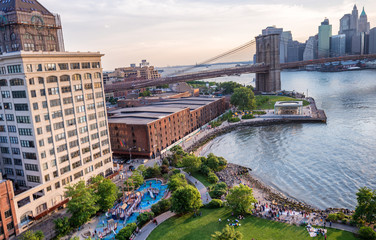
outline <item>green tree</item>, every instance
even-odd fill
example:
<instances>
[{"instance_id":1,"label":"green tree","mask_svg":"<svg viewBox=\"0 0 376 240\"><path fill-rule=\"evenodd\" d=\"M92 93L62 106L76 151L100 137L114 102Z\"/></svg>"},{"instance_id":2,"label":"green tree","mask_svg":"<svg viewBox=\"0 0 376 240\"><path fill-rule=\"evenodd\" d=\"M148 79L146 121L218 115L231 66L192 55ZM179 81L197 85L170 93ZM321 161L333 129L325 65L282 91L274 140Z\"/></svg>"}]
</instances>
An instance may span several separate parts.
<instances>
[{"instance_id":1,"label":"green tree","mask_svg":"<svg viewBox=\"0 0 376 240\"><path fill-rule=\"evenodd\" d=\"M177 173L177 174L171 176L169 182L168 181L168 186L169 190L173 192L177 190L180 187L184 187L188 185L187 181L186 180L185 175L181 173Z\"/></svg>"},{"instance_id":2,"label":"green tree","mask_svg":"<svg viewBox=\"0 0 376 240\"><path fill-rule=\"evenodd\" d=\"M144 175L145 179L154 178L161 176L161 173L160 168L156 163L153 167L149 167L144 171Z\"/></svg>"},{"instance_id":3,"label":"green tree","mask_svg":"<svg viewBox=\"0 0 376 240\"><path fill-rule=\"evenodd\" d=\"M238 83L231 81L229 82L224 82L219 84L219 86L222 90L223 88L223 94L227 95L228 94L232 94L236 88L242 87L242 85Z\"/></svg>"},{"instance_id":4,"label":"green tree","mask_svg":"<svg viewBox=\"0 0 376 240\"><path fill-rule=\"evenodd\" d=\"M181 214L191 212L198 210L202 205L201 196L198 190L194 187L190 185L186 185L188 186L178 188L172 195L171 200L171 211L176 212L174 213Z\"/></svg>"},{"instance_id":5,"label":"green tree","mask_svg":"<svg viewBox=\"0 0 376 240\"><path fill-rule=\"evenodd\" d=\"M43 240L44 238L44 233L41 231L40 230L35 232L31 230L30 230L26 232L19 238L22 240Z\"/></svg>"},{"instance_id":6,"label":"green tree","mask_svg":"<svg viewBox=\"0 0 376 240\"><path fill-rule=\"evenodd\" d=\"M231 97L231 104L244 111L245 110L251 110L255 109L256 105L254 94L250 88L242 87L234 89L234 93Z\"/></svg>"},{"instance_id":7,"label":"green tree","mask_svg":"<svg viewBox=\"0 0 376 240\"><path fill-rule=\"evenodd\" d=\"M152 211L156 216L168 211L170 209L171 205L171 201L168 199L163 199L157 203L153 205L152 205L151 209Z\"/></svg>"},{"instance_id":8,"label":"green tree","mask_svg":"<svg viewBox=\"0 0 376 240\"><path fill-rule=\"evenodd\" d=\"M129 240L129 239L132 235L134 231L135 231L137 227L136 223L129 223L131 224L127 224L126 227L122 228L119 232L115 237L116 240Z\"/></svg>"},{"instance_id":9,"label":"green tree","mask_svg":"<svg viewBox=\"0 0 376 240\"><path fill-rule=\"evenodd\" d=\"M58 238L62 237L68 234L71 230L71 229L69 222L69 218L67 217L63 217L65 218L61 218L54 220L55 228L56 233Z\"/></svg>"},{"instance_id":10,"label":"green tree","mask_svg":"<svg viewBox=\"0 0 376 240\"><path fill-rule=\"evenodd\" d=\"M211 172L208 174L208 175L207 179L209 183L214 184L218 182L219 180L215 173Z\"/></svg>"},{"instance_id":11,"label":"green tree","mask_svg":"<svg viewBox=\"0 0 376 240\"><path fill-rule=\"evenodd\" d=\"M368 222L369 224L373 224L375 222L376 218L376 191L373 190L373 192L370 188L365 187L361 188L360 188L358 192L356 193L357 197L357 206L355 210L355 212L353 216L353 219L357 221L362 220Z\"/></svg>"},{"instance_id":12,"label":"green tree","mask_svg":"<svg viewBox=\"0 0 376 240\"><path fill-rule=\"evenodd\" d=\"M132 174L132 176L127 179L124 183L125 184L125 188L128 190L127 188L129 187L130 189L137 188L143 184L144 182L144 178L142 174L138 171L134 171Z\"/></svg>"},{"instance_id":13,"label":"green tree","mask_svg":"<svg viewBox=\"0 0 376 240\"><path fill-rule=\"evenodd\" d=\"M152 212L144 212L137 216L137 224L140 228L148 222L154 218L154 213Z\"/></svg>"},{"instance_id":14,"label":"green tree","mask_svg":"<svg viewBox=\"0 0 376 240\"><path fill-rule=\"evenodd\" d=\"M96 187L96 191L95 193L97 196L97 203L100 209L100 210L105 211L113 207L114 203L116 200L119 192L117 187L115 183L108 179L104 179L103 176L99 175L98 183Z\"/></svg>"},{"instance_id":15,"label":"green tree","mask_svg":"<svg viewBox=\"0 0 376 240\"><path fill-rule=\"evenodd\" d=\"M67 203L68 213L69 211L72 215L70 219L71 226L76 227L80 226L88 221L92 215L93 215L99 210L96 204L97 196L93 192L94 188L88 188L85 186L85 182L82 180L72 186L70 185L66 187L65 196L71 200Z\"/></svg>"},{"instance_id":16,"label":"green tree","mask_svg":"<svg viewBox=\"0 0 376 240\"><path fill-rule=\"evenodd\" d=\"M231 189L230 190L230 191L226 198L228 205L234 212L243 214L248 213L250 213L253 207L252 203L256 203L257 202L253 195L253 193L252 189L247 186L241 184Z\"/></svg>"},{"instance_id":17,"label":"green tree","mask_svg":"<svg viewBox=\"0 0 376 240\"><path fill-rule=\"evenodd\" d=\"M368 240L376 240L376 232L370 227L364 226L360 228L358 233L361 239Z\"/></svg>"},{"instance_id":18,"label":"green tree","mask_svg":"<svg viewBox=\"0 0 376 240\"><path fill-rule=\"evenodd\" d=\"M191 173L199 169L201 165L201 159L193 155L188 155L190 156L185 156L182 160L182 162L183 166L187 169L187 171Z\"/></svg>"},{"instance_id":19,"label":"green tree","mask_svg":"<svg viewBox=\"0 0 376 240\"><path fill-rule=\"evenodd\" d=\"M204 164L208 166L211 169L216 172L223 170L227 165L227 161L222 157L218 157L216 156L212 153L210 153L207 157L205 162Z\"/></svg>"},{"instance_id":20,"label":"green tree","mask_svg":"<svg viewBox=\"0 0 376 240\"><path fill-rule=\"evenodd\" d=\"M236 230L235 229L232 225L231 227L227 225L226 226L221 232L216 231L215 233L211 235L212 238L210 239L215 240L242 240L243 238L243 237L242 233Z\"/></svg>"},{"instance_id":21,"label":"green tree","mask_svg":"<svg viewBox=\"0 0 376 240\"><path fill-rule=\"evenodd\" d=\"M209 193L211 197L215 199L220 199L225 193L226 195L227 190L227 186L226 183L222 182L221 182L219 183L218 183L212 187L211 186L211 191Z\"/></svg>"},{"instance_id":22,"label":"green tree","mask_svg":"<svg viewBox=\"0 0 376 240\"><path fill-rule=\"evenodd\" d=\"M187 155L187 154L180 145L176 145L170 149L170 152L173 154L169 156L170 162L170 163L172 166L176 166L180 165L183 157Z\"/></svg>"}]
</instances>

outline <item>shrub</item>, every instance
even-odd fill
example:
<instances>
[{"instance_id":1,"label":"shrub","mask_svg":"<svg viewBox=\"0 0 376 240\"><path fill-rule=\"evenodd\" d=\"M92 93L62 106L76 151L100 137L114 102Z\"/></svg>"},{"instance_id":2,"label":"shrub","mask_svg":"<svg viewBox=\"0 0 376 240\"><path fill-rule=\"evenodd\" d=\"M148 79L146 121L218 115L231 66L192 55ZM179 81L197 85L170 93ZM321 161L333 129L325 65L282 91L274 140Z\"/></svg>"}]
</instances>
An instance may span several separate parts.
<instances>
[{"instance_id":1,"label":"shrub","mask_svg":"<svg viewBox=\"0 0 376 240\"><path fill-rule=\"evenodd\" d=\"M169 172L169 168L168 165L162 165L160 168L161 174L167 174Z\"/></svg>"},{"instance_id":2,"label":"shrub","mask_svg":"<svg viewBox=\"0 0 376 240\"><path fill-rule=\"evenodd\" d=\"M227 191L227 187L226 183L222 182L221 182L219 183L218 183L212 187L211 186L211 191L209 193L210 196L215 199L220 199Z\"/></svg>"},{"instance_id":3,"label":"shrub","mask_svg":"<svg viewBox=\"0 0 376 240\"><path fill-rule=\"evenodd\" d=\"M208 176L211 171L211 169L206 165L202 164L200 168L200 171L203 175Z\"/></svg>"},{"instance_id":4,"label":"shrub","mask_svg":"<svg viewBox=\"0 0 376 240\"><path fill-rule=\"evenodd\" d=\"M163 213L168 211L170 209L171 205L171 201L167 199L163 199L157 203L153 205L152 205L151 209L153 213L157 216Z\"/></svg>"},{"instance_id":5,"label":"shrub","mask_svg":"<svg viewBox=\"0 0 376 240\"><path fill-rule=\"evenodd\" d=\"M144 175L145 179L154 178L161 176L161 172L159 166L155 165L157 166L145 168L147 169L144 171Z\"/></svg>"},{"instance_id":6,"label":"shrub","mask_svg":"<svg viewBox=\"0 0 376 240\"><path fill-rule=\"evenodd\" d=\"M243 114L242 119L251 119L256 118L251 114L246 114L248 115L244 115Z\"/></svg>"},{"instance_id":7,"label":"shrub","mask_svg":"<svg viewBox=\"0 0 376 240\"><path fill-rule=\"evenodd\" d=\"M327 220L334 222L338 220L337 214L336 213L332 213L328 215Z\"/></svg>"},{"instance_id":8,"label":"shrub","mask_svg":"<svg viewBox=\"0 0 376 240\"><path fill-rule=\"evenodd\" d=\"M152 212L143 212L145 213L141 213L138 217L137 215L137 224L140 228L144 225L149 221L154 218L154 213Z\"/></svg>"},{"instance_id":9,"label":"shrub","mask_svg":"<svg viewBox=\"0 0 376 240\"><path fill-rule=\"evenodd\" d=\"M218 178L215 173L211 172L210 172L207 178L208 182L213 184L218 182L219 179Z\"/></svg>"},{"instance_id":10,"label":"shrub","mask_svg":"<svg viewBox=\"0 0 376 240\"><path fill-rule=\"evenodd\" d=\"M217 199L213 199L208 205L207 203L207 207L210 208L219 208L223 207L223 202L221 200Z\"/></svg>"},{"instance_id":11,"label":"shrub","mask_svg":"<svg viewBox=\"0 0 376 240\"><path fill-rule=\"evenodd\" d=\"M165 165L169 166L169 162L167 158L165 158L164 160L163 158L162 165Z\"/></svg>"},{"instance_id":12,"label":"shrub","mask_svg":"<svg viewBox=\"0 0 376 240\"><path fill-rule=\"evenodd\" d=\"M253 111L253 114L256 115L264 115L267 113L264 111Z\"/></svg>"},{"instance_id":13,"label":"shrub","mask_svg":"<svg viewBox=\"0 0 376 240\"><path fill-rule=\"evenodd\" d=\"M177 174L181 173L180 169L173 169L172 172L173 174Z\"/></svg>"},{"instance_id":14,"label":"shrub","mask_svg":"<svg viewBox=\"0 0 376 240\"><path fill-rule=\"evenodd\" d=\"M376 240L376 232L370 227L369 227L364 226L360 228L359 232L358 232L361 239L368 240Z\"/></svg>"},{"instance_id":15,"label":"shrub","mask_svg":"<svg viewBox=\"0 0 376 240\"><path fill-rule=\"evenodd\" d=\"M118 234L116 234L115 239L118 240L129 240L129 239L132 235L134 231L135 231L137 227L136 223L131 223L127 225L127 226L120 230Z\"/></svg>"},{"instance_id":16,"label":"shrub","mask_svg":"<svg viewBox=\"0 0 376 240\"><path fill-rule=\"evenodd\" d=\"M340 220L345 220L343 219L347 216L342 212L338 212L337 215L337 219Z\"/></svg>"},{"instance_id":17,"label":"shrub","mask_svg":"<svg viewBox=\"0 0 376 240\"><path fill-rule=\"evenodd\" d=\"M241 120L237 117L232 117L228 119L228 122L235 123L240 121Z\"/></svg>"}]
</instances>

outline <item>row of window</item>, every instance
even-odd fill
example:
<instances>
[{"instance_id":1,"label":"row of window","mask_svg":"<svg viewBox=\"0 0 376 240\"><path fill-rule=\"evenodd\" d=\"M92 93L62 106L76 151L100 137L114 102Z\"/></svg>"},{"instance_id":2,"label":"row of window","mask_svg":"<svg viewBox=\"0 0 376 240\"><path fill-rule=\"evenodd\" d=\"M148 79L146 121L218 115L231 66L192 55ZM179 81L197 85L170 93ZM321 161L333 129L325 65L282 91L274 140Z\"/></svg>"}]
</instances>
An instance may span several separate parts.
<instances>
[{"instance_id":1,"label":"row of window","mask_svg":"<svg viewBox=\"0 0 376 240\"><path fill-rule=\"evenodd\" d=\"M28 116L16 116L16 119L17 123L25 124L30 123L30 117ZM5 119L3 114L0 114L0 121L5 121L3 120L10 121L14 121L15 119L14 120L14 115L12 114L5 114Z\"/></svg>"},{"instance_id":2,"label":"row of window","mask_svg":"<svg viewBox=\"0 0 376 240\"><path fill-rule=\"evenodd\" d=\"M59 64L53 63L48 63L44 65L44 70L47 71L56 71L58 70L63 71L67 70L88 69L93 68L91 69L96 69L100 68L100 62L83 62L81 63L69 63L71 64L65 63L57 63ZM26 66L27 72L42 72L43 70L43 65L41 64L31 65L33 64L27 64Z\"/></svg>"}]
</instances>

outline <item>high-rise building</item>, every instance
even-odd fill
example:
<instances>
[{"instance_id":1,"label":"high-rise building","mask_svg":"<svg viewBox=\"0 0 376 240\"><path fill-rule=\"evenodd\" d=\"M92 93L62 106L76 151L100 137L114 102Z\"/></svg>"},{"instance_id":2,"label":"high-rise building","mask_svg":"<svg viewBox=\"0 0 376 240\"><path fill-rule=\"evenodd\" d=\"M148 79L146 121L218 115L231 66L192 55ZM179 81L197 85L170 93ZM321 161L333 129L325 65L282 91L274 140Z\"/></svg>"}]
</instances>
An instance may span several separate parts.
<instances>
[{"instance_id":1,"label":"high-rise building","mask_svg":"<svg viewBox=\"0 0 376 240\"><path fill-rule=\"evenodd\" d=\"M364 9L364 6L361 14L359 18L358 25L358 32L366 32L364 33L369 34L370 28L370 22L369 24L368 19Z\"/></svg>"},{"instance_id":2,"label":"high-rise building","mask_svg":"<svg viewBox=\"0 0 376 240\"><path fill-rule=\"evenodd\" d=\"M322 58L329 57L330 55L330 38L332 35L332 25L329 24L329 20L327 19L325 19L321 24L319 27L318 36L318 58Z\"/></svg>"},{"instance_id":3,"label":"high-rise building","mask_svg":"<svg viewBox=\"0 0 376 240\"><path fill-rule=\"evenodd\" d=\"M352 54L360 55L365 54L366 46L366 35L364 32L360 32L358 33L352 37Z\"/></svg>"},{"instance_id":4,"label":"high-rise building","mask_svg":"<svg viewBox=\"0 0 376 240\"><path fill-rule=\"evenodd\" d=\"M318 42L317 35L315 36L311 36L306 42L305 48L303 54L303 60L305 61L310 60L317 59L317 54Z\"/></svg>"},{"instance_id":5,"label":"high-rise building","mask_svg":"<svg viewBox=\"0 0 376 240\"><path fill-rule=\"evenodd\" d=\"M6 1L0 1L0 32L2 36L0 39L0 52L10 52L23 50L26 51L64 51L63 37L61 27L60 16L56 14L54 15L43 6L36 0L27 1L23 0L8 0Z\"/></svg>"},{"instance_id":6,"label":"high-rise building","mask_svg":"<svg viewBox=\"0 0 376 240\"><path fill-rule=\"evenodd\" d=\"M13 204L14 232L11 225L7 226L6 239L12 234L26 230L30 222L39 219L67 203L64 196L65 186L83 180L88 183L92 177L100 174L104 176L111 175L113 169L103 85L101 60L102 54L98 53L62 52L62 35L58 34L61 29L54 25L60 19L52 14L35 0L9 0L0 2L3 25L2 31L5 36L0 42L7 51L0 55L0 172L6 180L13 182L14 188L0 188L0 195L3 197L5 189ZM10 205L0 202L0 213L8 211ZM5 15L8 22L4 24ZM12 44L19 46L9 48ZM43 50L37 52L31 50Z\"/></svg>"},{"instance_id":7,"label":"high-rise building","mask_svg":"<svg viewBox=\"0 0 376 240\"><path fill-rule=\"evenodd\" d=\"M13 236L19 233L17 226L18 225L16 215L14 203L13 198L14 198L13 185L11 181L7 180L3 180L0 172L0 239L9 239L9 237Z\"/></svg>"},{"instance_id":8,"label":"high-rise building","mask_svg":"<svg viewBox=\"0 0 376 240\"><path fill-rule=\"evenodd\" d=\"M376 28L372 28L370 31L369 36L369 54L376 54Z\"/></svg>"},{"instance_id":9,"label":"high-rise building","mask_svg":"<svg viewBox=\"0 0 376 240\"><path fill-rule=\"evenodd\" d=\"M262 30L262 35L277 34L281 35L280 36L280 63L286 63L288 60L288 45L293 41L291 31L283 31L283 28L277 28L274 26L270 26Z\"/></svg>"},{"instance_id":10,"label":"high-rise building","mask_svg":"<svg viewBox=\"0 0 376 240\"><path fill-rule=\"evenodd\" d=\"M356 30L355 31L356 33L358 30L358 12L357 7L358 6L354 5L351 16L350 23L350 29Z\"/></svg>"},{"instance_id":11,"label":"high-rise building","mask_svg":"<svg viewBox=\"0 0 376 240\"><path fill-rule=\"evenodd\" d=\"M335 35L330 38L330 42L331 56L334 57L344 56L346 53L346 35L344 34L338 34L340 35Z\"/></svg>"}]
</instances>

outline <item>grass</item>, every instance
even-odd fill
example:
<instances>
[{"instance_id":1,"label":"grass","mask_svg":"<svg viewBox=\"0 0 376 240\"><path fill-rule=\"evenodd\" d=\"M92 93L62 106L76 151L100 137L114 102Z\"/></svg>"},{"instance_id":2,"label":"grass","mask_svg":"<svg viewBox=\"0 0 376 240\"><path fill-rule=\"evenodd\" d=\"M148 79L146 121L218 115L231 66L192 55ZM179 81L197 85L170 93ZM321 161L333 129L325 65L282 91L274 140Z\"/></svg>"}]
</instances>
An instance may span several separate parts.
<instances>
[{"instance_id":1,"label":"grass","mask_svg":"<svg viewBox=\"0 0 376 240\"><path fill-rule=\"evenodd\" d=\"M202 209L202 216L194 218L191 213L180 217L174 217L159 225L151 234L146 240L210 240L212 234L216 231L221 231L227 223L227 219L233 220L235 218L231 216L231 212L225 208L219 209ZM293 226L288 224L271 221L250 216L240 222L242 226L235 228L243 234L243 239L246 240L250 239L261 240L307 240L318 239L323 240L325 237L319 237L313 238L309 237L308 233L304 227ZM327 239L334 240L353 240L357 239L352 233L333 229L328 229ZM218 221L219 218L223 220L220 224Z\"/></svg>"},{"instance_id":2,"label":"grass","mask_svg":"<svg viewBox=\"0 0 376 240\"><path fill-rule=\"evenodd\" d=\"M195 172L194 173L193 171L192 176L195 178L199 181L206 187L213 185L207 181L207 177L201 173L197 171Z\"/></svg>"},{"instance_id":3,"label":"grass","mask_svg":"<svg viewBox=\"0 0 376 240\"><path fill-rule=\"evenodd\" d=\"M302 101L301 99L296 99L288 97L282 96L267 96L269 99L269 101L258 106L257 105L257 109L261 109L263 110L270 109L274 109L274 106L277 101ZM305 106L309 105L309 102L303 99L303 106ZM263 95L260 95L256 96L256 100L258 98L264 97Z\"/></svg>"}]
</instances>

